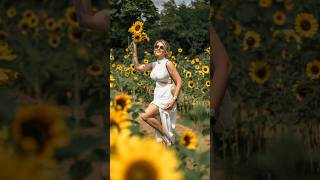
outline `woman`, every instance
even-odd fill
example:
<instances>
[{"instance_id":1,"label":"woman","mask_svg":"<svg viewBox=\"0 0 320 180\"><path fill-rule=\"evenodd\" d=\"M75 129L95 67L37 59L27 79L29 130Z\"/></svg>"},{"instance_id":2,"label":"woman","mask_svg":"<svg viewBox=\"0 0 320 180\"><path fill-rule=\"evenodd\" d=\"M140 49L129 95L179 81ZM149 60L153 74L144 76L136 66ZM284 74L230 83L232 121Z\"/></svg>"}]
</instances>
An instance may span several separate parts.
<instances>
[{"instance_id":1,"label":"woman","mask_svg":"<svg viewBox=\"0 0 320 180\"><path fill-rule=\"evenodd\" d=\"M164 40L157 40L154 45L154 54L158 61L147 64L139 64L137 54L137 49L136 44L132 41L133 49L133 55L132 59L134 66L137 71L145 71L152 70L150 76L156 82L156 86L154 92L154 99L139 117L153 127L156 131L156 140L160 142L163 140L169 146L175 142L174 133L177 109L176 106L176 101L182 86L182 81L180 76L173 63L168 60L167 57L170 56L170 47L168 43ZM158 115L160 115L161 123L155 118ZM173 91L174 85L175 87Z\"/></svg>"}]
</instances>

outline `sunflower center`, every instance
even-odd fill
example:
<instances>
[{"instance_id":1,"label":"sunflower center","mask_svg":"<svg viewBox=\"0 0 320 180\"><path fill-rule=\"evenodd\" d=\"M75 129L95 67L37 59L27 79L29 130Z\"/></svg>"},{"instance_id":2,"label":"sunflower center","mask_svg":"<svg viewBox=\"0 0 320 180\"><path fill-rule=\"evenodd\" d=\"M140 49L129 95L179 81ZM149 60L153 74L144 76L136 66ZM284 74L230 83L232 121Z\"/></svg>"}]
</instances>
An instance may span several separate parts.
<instances>
[{"instance_id":1,"label":"sunflower center","mask_svg":"<svg viewBox=\"0 0 320 180\"><path fill-rule=\"evenodd\" d=\"M312 66L311 69L312 74L318 74L319 72L319 68L316 66Z\"/></svg>"},{"instance_id":2,"label":"sunflower center","mask_svg":"<svg viewBox=\"0 0 320 180\"><path fill-rule=\"evenodd\" d=\"M82 35L83 34L79 31L75 30L73 33L73 35L76 39L80 39Z\"/></svg>"},{"instance_id":3,"label":"sunflower center","mask_svg":"<svg viewBox=\"0 0 320 180\"><path fill-rule=\"evenodd\" d=\"M190 137L189 136L185 136L184 138L185 144L185 146L188 146L190 143Z\"/></svg>"},{"instance_id":4,"label":"sunflower center","mask_svg":"<svg viewBox=\"0 0 320 180\"><path fill-rule=\"evenodd\" d=\"M255 43L255 39L253 37L249 37L247 40L247 44L250 46L253 46Z\"/></svg>"},{"instance_id":5,"label":"sunflower center","mask_svg":"<svg viewBox=\"0 0 320 180\"><path fill-rule=\"evenodd\" d=\"M77 20L76 13L74 12L72 12L70 16L73 21L76 22Z\"/></svg>"},{"instance_id":6,"label":"sunflower center","mask_svg":"<svg viewBox=\"0 0 320 180\"><path fill-rule=\"evenodd\" d=\"M256 73L257 77L262 78L264 78L266 76L266 72L265 68L260 68L258 69L257 69Z\"/></svg>"},{"instance_id":7,"label":"sunflower center","mask_svg":"<svg viewBox=\"0 0 320 180\"><path fill-rule=\"evenodd\" d=\"M139 38L138 34L136 37L135 35L135 39L139 39Z\"/></svg>"},{"instance_id":8,"label":"sunflower center","mask_svg":"<svg viewBox=\"0 0 320 180\"><path fill-rule=\"evenodd\" d=\"M139 25L138 24L135 28L136 31L139 31L141 26Z\"/></svg>"},{"instance_id":9,"label":"sunflower center","mask_svg":"<svg viewBox=\"0 0 320 180\"><path fill-rule=\"evenodd\" d=\"M298 93L300 97L304 98L307 94L308 89L304 87L300 87L299 89L298 87Z\"/></svg>"},{"instance_id":10,"label":"sunflower center","mask_svg":"<svg viewBox=\"0 0 320 180\"><path fill-rule=\"evenodd\" d=\"M158 179L156 170L149 162L142 160L135 162L130 165L125 173L125 179L128 180L156 180Z\"/></svg>"},{"instance_id":11,"label":"sunflower center","mask_svg":"<svg viewBox=\"0 0 320 180\"><path fill-rule=\"evenodd\" d=\"M302 29L305 31L306 31L310 30L311 26L310 22L306 20L303 20L300 25L301 25Z\"/></svg>"},{"instance_id":12,"label":"sunflower center","mask_svg":"<svg viewBox=\"0 0 320 180\"><path fill-rule=\"evenodd\" d=\"M116 121L112 120L110 122L110 128L115 127L116 127L119 132L121 130L120 126Z\"/></svg>"},{"instance_id":13,"label":"sunflower center","mask_svg":"<svg viewBox=\"0 0 320 180\"><path fill-rule=\"evenodd\" d=\"M22 136L26 137L30 137L36 141L38 146L37 152L42 152L45 144L50 137L49 130L49 125L41 120L39 119L34 119L32 120L23 122L21 125Z\"/></svg>"},{"instance_id":14,"label":"sunflower center","mask_svg":"<svg viewBox=\"0 0 320 180\"><path fill-rule=\"evenodd\" d=\"M92 71L100 71L100 67L95 65L91 67Z\"/></svg>"},{"instance_id":15,"label":"sunflower center","mask_svg":"<svg viewBox=\"0 0 320 180\"><path fill-rule=\"evenodd\" d=\"M116 102L117 105L120 105L121 109L125 109L124 108L126 105L126 101L123 99L117 99Z\"/></svg>"},{"instance_id":16,"label":"sunflower center","mask_svg":"<svg viewBox=\"0 0 320 180\"><path fill-rule=\"evenodd\" d=\"M24 23L22 26L23 31L24 30L28 29L28 25Z\"/></svg>"}]
</instances>

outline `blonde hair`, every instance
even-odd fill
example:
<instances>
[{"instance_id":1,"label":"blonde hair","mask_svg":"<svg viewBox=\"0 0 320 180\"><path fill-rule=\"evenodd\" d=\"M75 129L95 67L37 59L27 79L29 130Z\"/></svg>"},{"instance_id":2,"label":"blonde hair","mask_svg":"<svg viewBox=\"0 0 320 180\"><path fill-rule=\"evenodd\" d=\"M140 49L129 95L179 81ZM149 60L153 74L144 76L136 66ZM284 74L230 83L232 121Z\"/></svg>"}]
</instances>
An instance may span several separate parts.
<instances>
[{"instance_id":1,"label":"blonde hair","mask_svg":"<svg viewBox=\"0 0 320 180\"><path fill-rule=\"evenodd\" d=\"M163 43L165 52L166 52L165 55L166 58L171 57L172 53L171 49L170 51L170 46L168 42L162 39L158 40L154 43L154 46L156 46L158 42L159 42Z\"/></svg>"}]
</instances>

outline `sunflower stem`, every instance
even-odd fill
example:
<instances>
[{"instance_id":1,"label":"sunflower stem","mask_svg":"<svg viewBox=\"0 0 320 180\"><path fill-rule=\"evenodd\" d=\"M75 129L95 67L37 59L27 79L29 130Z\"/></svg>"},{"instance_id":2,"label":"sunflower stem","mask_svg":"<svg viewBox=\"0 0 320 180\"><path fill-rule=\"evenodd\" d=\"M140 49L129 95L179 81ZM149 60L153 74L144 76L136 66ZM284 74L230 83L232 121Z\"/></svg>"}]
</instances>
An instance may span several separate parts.
<instances>
[{"instance_id":1,"label":"sunflower stem","mask_svg":"<svg viewBox=\"0 0 320 180\"><path fill-rule=\"evenodd\" d=\"M78 71L77 65L75 65L75 72L74 77L75 75L74 82L74 101L73 112L73 116L75 119L75 132L76 134L79 130L80 122L79 114L80 102L80 94L79 79L79 75L77 69Z\"/></svg>"}]
</instances>

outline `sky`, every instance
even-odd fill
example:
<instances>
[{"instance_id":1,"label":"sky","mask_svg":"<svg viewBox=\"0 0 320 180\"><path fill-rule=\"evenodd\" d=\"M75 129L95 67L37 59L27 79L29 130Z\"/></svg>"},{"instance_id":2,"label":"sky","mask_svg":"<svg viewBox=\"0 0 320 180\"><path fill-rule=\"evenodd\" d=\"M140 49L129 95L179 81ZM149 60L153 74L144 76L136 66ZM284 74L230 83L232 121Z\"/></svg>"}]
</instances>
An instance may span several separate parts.
<instances>
[{"instance_id":1,"label":"sky","mask_svg":"<svg viewBox=\"0 0 320 180\"><path fill-rule=\"evenodd\" d=\"M155 5L159 10L160 12L163 8L163 3L169 0L152 0ZM178 5L183 4L181 3L188 4L193 0L175 0L175 3Z\"/></svg>"}]
</instances>

